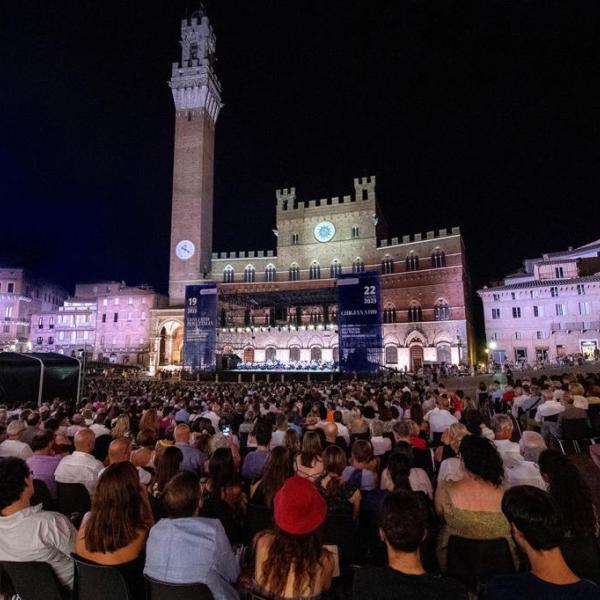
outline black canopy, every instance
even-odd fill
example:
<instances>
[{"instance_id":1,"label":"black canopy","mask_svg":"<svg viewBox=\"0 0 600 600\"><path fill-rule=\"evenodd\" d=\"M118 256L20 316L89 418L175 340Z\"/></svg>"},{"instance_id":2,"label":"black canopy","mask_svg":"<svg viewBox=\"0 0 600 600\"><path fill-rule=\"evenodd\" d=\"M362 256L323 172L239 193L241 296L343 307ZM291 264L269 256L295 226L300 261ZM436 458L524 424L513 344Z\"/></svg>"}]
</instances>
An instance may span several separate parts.
<instances>
[{"instance_id":1,"label":"black canopy","mask_svg":"<svg viewBox=\"0 0 600 600\"><path fill-rule=\"evenodd\" d=\"M21 353L1 352L0 357L0 404L4 404L10 407L16 405L24 403L31 403L38 404L44 401L50 401L56 397L69 401L76 402L78 398L81 363L77 359L54 353Z\"/></svg>"}]
</instances>

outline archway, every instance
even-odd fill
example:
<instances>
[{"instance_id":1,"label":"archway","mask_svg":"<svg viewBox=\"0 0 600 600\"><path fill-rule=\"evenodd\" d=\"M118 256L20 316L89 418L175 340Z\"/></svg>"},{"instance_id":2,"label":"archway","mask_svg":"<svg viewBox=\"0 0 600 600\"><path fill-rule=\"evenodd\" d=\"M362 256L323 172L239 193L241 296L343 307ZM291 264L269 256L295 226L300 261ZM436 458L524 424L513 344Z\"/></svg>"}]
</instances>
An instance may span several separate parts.
<instances>
[{"instance_id":1,"label":"archway","mask_svg":"<svg viewBox=\"0 0 600 600\"><path fill-rule=\"evenodd\" d=\"M183 358L183 327L180 326L173 331L172 337L171 364L182 364Z\"/></svg>"},{"instance_id":2,"label":"archway","mask_svg":"<svg viewBox=\"0 0 600 600\"><path fill-rule=\"evenodd\" d=\"M244 362L251 363L255 362L254 361L254 348L252 347L245 347L243 353L243 358Z\"/></svg>"},{"instance_id":3,"label":"archway","mask_svg":"<svg viewBox=\"0 0 600 600\"><path fill-rule=\"evenodd\" d=\"M418 371L423 365L424 354L422 345L417 344L410 347L410 360L411 370L414 372Z\"/></svg>"},{"instance_id":4,"label":"archway","mask_svg":"<svg viewBox=\"0 0 600 600\"><path fill-rule=\"evenodd\" d=\"M159 337L158 358L158 364L161 366L178 365L182 364L183 358L183 324L179 321L175 320L171 320L161 324Z\"/></svg>"}]
</instances>

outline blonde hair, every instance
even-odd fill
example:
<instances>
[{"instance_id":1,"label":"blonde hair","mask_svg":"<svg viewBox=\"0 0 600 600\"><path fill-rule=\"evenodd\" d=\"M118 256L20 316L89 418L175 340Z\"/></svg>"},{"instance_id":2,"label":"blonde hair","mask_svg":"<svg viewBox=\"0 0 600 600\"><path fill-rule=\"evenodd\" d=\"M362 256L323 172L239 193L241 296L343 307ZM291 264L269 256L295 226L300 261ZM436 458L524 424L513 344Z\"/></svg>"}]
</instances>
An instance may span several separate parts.
<instances>
[{"instance_id":1,"label":"blonde hair","mask_svg":"<svg viewBox=\"0 0 600 600\"><path fill-rule=\"evenodd\" d=\"M571 383L568 387L568 391L570 395L578 395L583 396L585 393L584 387L581 384L577 383Z\"/></svg>"},{"instance_id":2,"label":"blonde hair","mask_svg":"<svg viewBox=\"0 0 600 600\"><path fill-rule=\"evenodd\" d=\"M454 423L449 426L448 431L448 444L454 452L458 453L460 445L462 441L465 436L470 435L465 425L461 423Z\"/></svg>"},{"instance_id":3,"label":"blonde hair","mask_svg":"<svg viewBox=\"0 0 600 600\"><path fill-rule=\"evenodd\" d=\"M111 430L111 435L113 439L121 437L127 437L130 431L130 423L129 416L125 414L121 414L117 419L114 425Z\"/></svg>"}]
</instances>

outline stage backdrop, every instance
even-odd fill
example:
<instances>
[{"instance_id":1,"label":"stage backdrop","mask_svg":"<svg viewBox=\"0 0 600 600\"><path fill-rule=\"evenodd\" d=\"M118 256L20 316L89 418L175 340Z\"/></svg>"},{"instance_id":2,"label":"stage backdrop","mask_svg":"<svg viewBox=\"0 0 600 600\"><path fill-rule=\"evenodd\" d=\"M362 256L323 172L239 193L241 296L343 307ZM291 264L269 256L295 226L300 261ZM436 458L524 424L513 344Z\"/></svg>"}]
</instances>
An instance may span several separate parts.
<instances>
[{"instance_id":1,"label":"stage backdrop","mask_svg":"<svg viewBox=\"0 0 600 600\"><path fill-rule=\"evenodd\" d=\"M216 356L215 352L216 342L217 307L217 286L215 282L210 284L192 285L186 286L184 321L184 366L193 370L213 371L216 367Z\"/></svg>"},{"instance_id":2,"label":"stage backdrop","mask_svg":"<svg viewBox=\"0 0 600 600\"><path fill-rule=\"evenodd\" d=\"M340 371L345 372L351 372L372 373L378 371L382 357L382 331L380 281L379 274L374 271L354 274L341 275L337 281L338 324L339 340Z\"/></svg>"}]
</instances>

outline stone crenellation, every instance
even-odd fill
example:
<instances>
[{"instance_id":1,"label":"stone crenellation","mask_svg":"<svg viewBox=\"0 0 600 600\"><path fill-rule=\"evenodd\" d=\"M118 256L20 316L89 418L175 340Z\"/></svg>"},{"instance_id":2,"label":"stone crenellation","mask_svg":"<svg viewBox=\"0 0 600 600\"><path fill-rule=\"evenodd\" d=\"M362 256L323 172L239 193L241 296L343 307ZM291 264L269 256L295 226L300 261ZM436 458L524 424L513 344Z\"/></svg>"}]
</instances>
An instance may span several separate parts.
<instances>
[{"instance_id":1,"label":"stone crenellation","mask_svg":"<svg viewBox=\"0 0 600 600\"><path fill-rule=\"evenodd\" d=\"M411 244L415 242L426 241L442 238L460 235L460 227L452 227L449 233L446 228L439 229L437 232L433 231L427 231L424 237L422 233L416 233L412 235L403 235L400 242L400 237L394 237L387 239L383 239L379 240L378 245L379 248L389 247L407 244Z\"/></svg>"},{"instance_id":2,"label":"stone crenellation","mask_svg":"<svg viewBox=\"0 0 600 600\"><path fill-rule=\"evenodd\" d=\"M235 259L258 258L275 258L274 250L263 250L255 251L249 250L248 251L244 251L216 252L212 252L212 259Z\"/></svg>"},{"instance_id":3,"label":"stone crenellation","mask_svg":"<svg viewBox=\"0 0 600 600\"><path fill-rule=\"evenodd\" d=\"M355 195L336 196L329 198L324 198L316 200L298 201L295 187L276 189L276 195L277 209L283 211L312 209L327 206L334 206L359 201L375 200L375 191L376 179L375 175L357 178L354 178Z\"/></svg>"}]
</instances>

